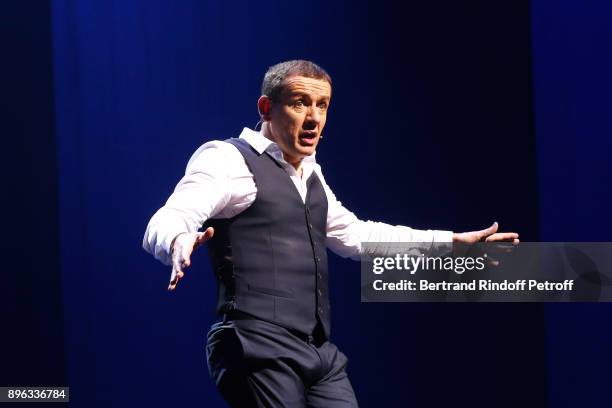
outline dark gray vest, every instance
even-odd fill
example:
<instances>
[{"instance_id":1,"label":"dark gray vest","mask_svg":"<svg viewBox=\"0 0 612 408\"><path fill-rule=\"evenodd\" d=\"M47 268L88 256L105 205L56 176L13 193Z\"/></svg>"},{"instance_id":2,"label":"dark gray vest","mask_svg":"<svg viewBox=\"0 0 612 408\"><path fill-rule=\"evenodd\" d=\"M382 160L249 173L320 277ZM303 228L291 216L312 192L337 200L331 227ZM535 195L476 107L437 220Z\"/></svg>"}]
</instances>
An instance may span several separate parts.
<instances>
[{"instance_id":1,"label":"dark gray vest","mask_svg":"<svg viewBox=\"0 0 612 408\"><path fill-rule=\"evenodd\" d=\"M327 201L324 189L317 175L313 172L307 181L308 190L305 204L291 179L284 169L268 153L258 154L245 140L233 138L225 141L234 145L242 154L254 178L257 188L256 199L249 208L231 219L211 219L204 224L215 228L214 236L208 243L209 252L218 287L217 313L223 313L233 310L244 312L253 316L308 335L312 334L318 319L322 324L325 335L329 338L330 326L330 313L328 293L328 273L325 241L326 237Z\"/></svg>"}]
</instances>

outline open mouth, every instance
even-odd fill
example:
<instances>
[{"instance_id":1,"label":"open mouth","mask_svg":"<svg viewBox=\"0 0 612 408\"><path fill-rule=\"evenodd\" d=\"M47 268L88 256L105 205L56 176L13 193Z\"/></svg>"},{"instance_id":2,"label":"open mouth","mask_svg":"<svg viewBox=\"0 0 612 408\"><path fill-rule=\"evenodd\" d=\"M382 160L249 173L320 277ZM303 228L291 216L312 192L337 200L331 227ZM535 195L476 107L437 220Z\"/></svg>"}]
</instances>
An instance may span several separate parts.
<instances>
[{"instance_id":1,"label":"open mouth","mask_svg":"<svg viewBox=\"0 0 612 408\"><path fill-rule=\"evenodd\" d=\"M314 145L316 139L316 135L317 135L316 131L304 131L300 133L300 140L303 144L310 145Z\"/></svg>"}]
</instances>

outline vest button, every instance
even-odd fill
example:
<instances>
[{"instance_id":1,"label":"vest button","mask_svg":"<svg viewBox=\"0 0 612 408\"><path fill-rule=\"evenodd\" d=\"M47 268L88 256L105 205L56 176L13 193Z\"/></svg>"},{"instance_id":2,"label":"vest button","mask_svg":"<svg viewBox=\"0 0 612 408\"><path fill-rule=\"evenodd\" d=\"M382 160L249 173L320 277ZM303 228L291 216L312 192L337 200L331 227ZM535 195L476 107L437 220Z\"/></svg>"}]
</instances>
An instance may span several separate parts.
<instances>
[{"instance_id":1,"label":"vest button","mask_svg":"<svg viewBox=\"0 0 612 408\"><path fill-rule=\"evenodd\" d=\"M321 273L320 272L317 274L319 279L322 279L323 278Z\"/></svg>"},{"instance_id":2,"label":"vest button","mask_svg":"<svg viewBox=\"0 0 612 408\"><path fill-rule=\"evenodd\" d=\"M313 226L310 222L309 224L309 228L312 229L313 227Z\"/></svg>"},{"instance_id":3,"label":"vest button","mask_svg":"<svg viewBox=\"0 0 612 408\"><path fill-rule=\"evenodd\" d=\"M322 292L319 288L317 291L317 292L319 296L322 296Z\"/></svg>"}]
</instances>

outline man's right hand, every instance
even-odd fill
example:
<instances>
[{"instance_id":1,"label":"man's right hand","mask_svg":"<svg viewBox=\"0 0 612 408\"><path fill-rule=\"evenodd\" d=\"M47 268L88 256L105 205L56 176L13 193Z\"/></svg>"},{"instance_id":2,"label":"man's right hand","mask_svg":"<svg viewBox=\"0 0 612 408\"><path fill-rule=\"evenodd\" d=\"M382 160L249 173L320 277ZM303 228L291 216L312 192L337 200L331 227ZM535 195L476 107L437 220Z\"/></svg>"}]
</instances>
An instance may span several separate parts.
<instances>
[{"instance_id":1,"label":"man's right hand","mask_svg":"<svg viewBox=\"0 0 612 408\"><path fill-rule=\"evenodd\" d=\"M168 288L171 291L175 289L180 279L184 278L184 269L190 266L191 263L190 258L193 250L207 241L214 235L214 228L210 227L203 232L191 233L182 233L176 236L171 246L172 260L172 271L170 281Z\"/></svg>"}]
</instances>

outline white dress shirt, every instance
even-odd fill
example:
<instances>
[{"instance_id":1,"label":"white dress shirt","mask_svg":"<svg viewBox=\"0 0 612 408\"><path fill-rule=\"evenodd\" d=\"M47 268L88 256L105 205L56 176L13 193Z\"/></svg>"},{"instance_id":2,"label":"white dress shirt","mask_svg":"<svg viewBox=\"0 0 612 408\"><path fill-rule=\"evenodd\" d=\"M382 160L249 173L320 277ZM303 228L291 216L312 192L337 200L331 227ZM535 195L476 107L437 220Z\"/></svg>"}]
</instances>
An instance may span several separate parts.
<instances>
[{"instance_id":1,"label":"white dress shirt","mask_svg":"<svg viewBox=\"0 0 612 408\"><path fill-rule=\"evenodd\" d=\"M193 154L187 165L185 175L179 182L164 206L157 211L148 224L143 240L143 248L166 265L171 264L170 247L173 240L178 234L196 232L208 218L230 218L240 213L249 207L255 199L257 190L253 175L248 168L242 154L231 144L221 141L212 141L204 144ZM452 231L418 230L403 226L394 226L379 222L361 221L338 200L325 181L320 165L316 163L314 154L302 160L302 178L293 166L286 162L278 145L259 133L245 127L239 137L245 140L260 154L270 147L267 153L285 169L303 200L305 200L307 191L307 181L314 170L323 186L328 203L327 226L327 247L340 256L358 259L363 251L361 242L417 242L435 244L452 243Z\"/></svg>"}]
</instances>

